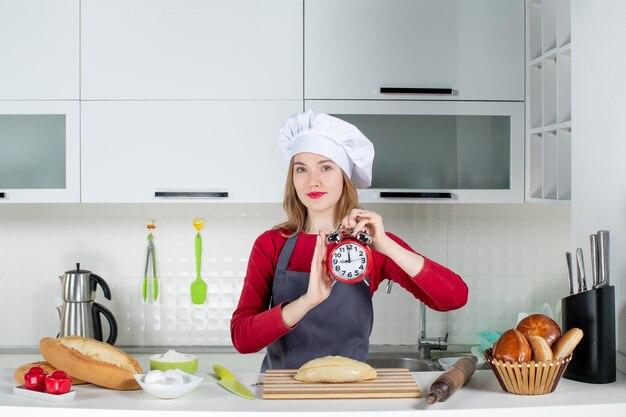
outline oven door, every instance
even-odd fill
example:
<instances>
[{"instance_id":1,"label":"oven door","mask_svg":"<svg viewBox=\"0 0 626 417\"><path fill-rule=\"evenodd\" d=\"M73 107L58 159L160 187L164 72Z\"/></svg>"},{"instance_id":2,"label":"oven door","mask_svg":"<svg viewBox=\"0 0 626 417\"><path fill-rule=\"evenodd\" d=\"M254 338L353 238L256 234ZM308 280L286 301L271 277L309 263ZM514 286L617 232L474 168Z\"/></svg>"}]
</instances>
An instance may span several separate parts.
<instances>
[{"instance_id":1,"label":"oven door","mask_svg":"<svg viewBox=\"0 0 626 417\"><path fill-rule=\"evenodd\" d=\"M374 160L372 185L370 189L359 190L360 202L423 202L496 203L522 203L524 199L524 102L382 101L350 101L306 100L305 108L327 113L356 125L374 144L376 156Z\"/></svg>"}]
</instances>

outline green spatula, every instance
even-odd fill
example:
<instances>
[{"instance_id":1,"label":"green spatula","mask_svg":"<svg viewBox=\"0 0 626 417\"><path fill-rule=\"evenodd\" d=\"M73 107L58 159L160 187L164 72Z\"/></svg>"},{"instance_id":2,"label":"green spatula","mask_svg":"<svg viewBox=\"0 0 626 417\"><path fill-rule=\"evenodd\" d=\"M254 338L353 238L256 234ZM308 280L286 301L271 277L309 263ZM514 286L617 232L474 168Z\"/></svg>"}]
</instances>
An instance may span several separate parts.
<instances>
[{"instance_id":1,"label":"green spatula","mask_svg":"<svg viewBox=\"0 0 626 417\"><path fill-rule=\"evenodd\" d=\"M197 232L195 240L196 273L196 278L191 285L191 298L193 304L204 304L206 300L207 286L201 277L201 266L202 244L202 240L200 232L205 224L205 220L201 218L195 218L193 221L193 225Z\"/></svg>"}]
</instances>

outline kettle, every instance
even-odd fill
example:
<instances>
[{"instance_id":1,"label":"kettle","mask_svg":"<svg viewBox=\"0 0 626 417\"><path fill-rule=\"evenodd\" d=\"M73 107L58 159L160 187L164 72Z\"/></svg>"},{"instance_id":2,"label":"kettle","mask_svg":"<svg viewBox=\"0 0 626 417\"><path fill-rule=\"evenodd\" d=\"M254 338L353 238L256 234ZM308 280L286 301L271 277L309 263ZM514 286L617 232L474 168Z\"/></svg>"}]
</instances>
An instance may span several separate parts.
<instances>
[{"instance_id":1,"label":"kettle","mask_svg":"<svg viewBox=\"0 0 626 417\"><path fill-rule=\"evenodd\" d=\"M106 343L113 345L117 337L117 323L112 313L104 306L95 302L97 286L101 287L106 299L111 300L110 289L105 280L88 270L81 270L78 262L75 270L66 271L64 275L59 276L62 286L64 304L57 307L60 321L60 329L59 336L76 335L103 341L101 315L105 318L109 325L110 332Z\"/></svg>"}]
</instances>

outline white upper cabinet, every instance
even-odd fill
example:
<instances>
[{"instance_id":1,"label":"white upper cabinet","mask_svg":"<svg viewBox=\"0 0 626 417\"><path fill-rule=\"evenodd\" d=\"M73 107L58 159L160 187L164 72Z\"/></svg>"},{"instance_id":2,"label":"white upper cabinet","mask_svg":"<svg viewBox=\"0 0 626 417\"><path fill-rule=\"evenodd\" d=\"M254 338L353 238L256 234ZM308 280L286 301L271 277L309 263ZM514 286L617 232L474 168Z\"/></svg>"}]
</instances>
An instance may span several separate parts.
<instances>
[{"instance_id":1,"label":"white upper cabinet","mask_svg":"<svg viewBox=\"0 0 626 417\"><path fill-rule=\"evenodd\" d=\"M348 100L306 100L305 107L325 112L355 125L373 142L376 153L373 164L372 187L359 190L360 202L367 203L522 203L524 199L524 102L427 101L423 100L406 101Z\"/></svg>"},{"instance_id":2,"label":"white upper cabinet","mask_svg":"<svg viewBox=\"0 0 626 417\"><path fill-rule=\"evenodd\" d=\"M80 202L80 169L79 102L75 100L55 101L36 101L32 100L6 101L0 100L0 203L16 203L33 202L37 203L60 202Z\"/></svg>"},{"instance_id":3,"label":"white upper cabinet","mask_svg":"<svg viewBox=\"0 0 626 417\"><path fill-rule=\"evenodd\" d=\"M79 0L39 0L17 1L1 0L0 5L0 100L58 100L79 98Z\"/></svg>"},{"instance_id":4,"label":"white upper cabinet","mask_svg":"<svg viewBox=\"0 0 626 417\"><path fill-rule=\"evenodd\" d=\"M303 55L302 26L302 0L178 0L83 0L81 8L81 95L85 99L302 99Z\"/></svg>"},{"instance_id":5,"label":"white upper cabinet","mask_svg":"<svg viewBox=\"0 0 626 417\"><path fill-rule=\"evenodd\" d=\"M352 100L391 99L524 101L524 74L525 56L524 41L525 9L524 0L317 0L305 2L305 99L339 99ZM401 89L382 94L381 88Z\"/></svg>"},{"instance_id":6,"label":"white upper cabinet","mask_svg":"<svg viewBox=\"0 0 626 417\"><path fill-rule=\"evenodd\" d=\"M82 137L81 156L82 202L111 202L116 203L186 201L194 200L234 202L281 202L287 166L283 162L276 144L280 127L288 117L303 109L301 100L244 101L240 100L187 101L91 101L82 103L81 133Z\"/></svg>"}]
</instances>

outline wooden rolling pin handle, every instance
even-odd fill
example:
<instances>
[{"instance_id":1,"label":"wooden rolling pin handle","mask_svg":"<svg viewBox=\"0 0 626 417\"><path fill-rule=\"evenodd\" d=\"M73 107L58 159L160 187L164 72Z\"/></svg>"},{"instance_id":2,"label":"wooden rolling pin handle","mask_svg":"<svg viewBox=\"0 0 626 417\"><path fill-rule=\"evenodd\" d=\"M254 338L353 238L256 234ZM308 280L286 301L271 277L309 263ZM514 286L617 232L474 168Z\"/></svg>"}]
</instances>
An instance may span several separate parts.
<instances>
[{"instance_id":1,"label":"wooden rolling pin handle","mask_svg":"<svg viewBox=\"0 0 626 417\"><path fill-rule=\"evenodd\" d=\"M460 359L447 371L435 380L431 386L430 391L426 398L426 401L429 405L439 401L444 402L455 392L467 382L474 373L476 369L477 357L466 357Z\"/></svg>"}]
</instances>

